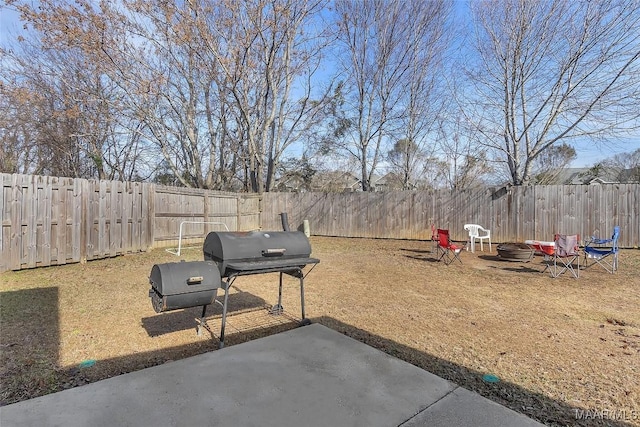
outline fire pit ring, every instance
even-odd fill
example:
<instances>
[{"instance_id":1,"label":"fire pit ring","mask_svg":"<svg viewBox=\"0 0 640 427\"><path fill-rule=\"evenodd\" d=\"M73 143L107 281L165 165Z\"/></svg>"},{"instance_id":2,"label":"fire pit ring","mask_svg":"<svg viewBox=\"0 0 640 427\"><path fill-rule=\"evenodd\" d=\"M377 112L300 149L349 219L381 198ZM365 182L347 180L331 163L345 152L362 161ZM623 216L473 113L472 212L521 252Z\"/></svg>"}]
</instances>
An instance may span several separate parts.
<instances>
[{"instance_id":1,"label":"fire pit ring","mask_svg":"<svg viewBox=\"0 0 640 427\"><path fill-rule=\"evenodd\" d=\"M523 243L515 243L511 242L509 243L505 243L498 245L497 250L499 257L504 260L511 261L518 261L522 262L531 260L534 254L534 250L528 245Z\"/></svg>"}]
</instances>

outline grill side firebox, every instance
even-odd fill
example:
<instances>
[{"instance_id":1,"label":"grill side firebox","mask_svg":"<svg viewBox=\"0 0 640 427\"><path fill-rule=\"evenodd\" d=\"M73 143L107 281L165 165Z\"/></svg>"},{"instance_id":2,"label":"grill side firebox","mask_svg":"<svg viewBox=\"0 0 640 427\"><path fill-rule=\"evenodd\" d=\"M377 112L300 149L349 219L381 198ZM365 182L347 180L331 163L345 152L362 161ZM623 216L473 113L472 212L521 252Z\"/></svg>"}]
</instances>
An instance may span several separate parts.
<instances>
[{"instance_id":1,"label":"grill side firebox","mask_svg":"<svg viewBox=\"0 0 640 427\"><path fill-rule=\"evenodd\" d=\"M149 294L154 309L157 313L191 307L209 305L216 299L218 290L222 284L217 265L211 261L182 262L157 264L152 267L149 280L151 287Z\"/></svg>"}]
</instances>

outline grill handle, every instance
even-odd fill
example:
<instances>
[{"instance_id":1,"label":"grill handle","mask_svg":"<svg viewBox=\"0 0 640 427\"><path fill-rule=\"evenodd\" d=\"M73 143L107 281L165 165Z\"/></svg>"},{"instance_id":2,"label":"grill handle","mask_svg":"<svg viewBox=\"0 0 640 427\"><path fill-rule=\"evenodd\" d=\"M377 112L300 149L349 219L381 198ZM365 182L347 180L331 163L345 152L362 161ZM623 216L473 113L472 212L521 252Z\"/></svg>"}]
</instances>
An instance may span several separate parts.
<instances>
[{"instance_id":1,"label":"grill handle","mask_svg":"<svg viewBox=\"0 0 640 427\"><path fill-rule=\"evenodd\" d=\"M282 256L286 252L286 248L273 248L271 249L267 249L262 251L262 256L268 257L271 256Z\"/></svg>"},{"instance_id":2,"label":"grill handle","mask_svg":"<svg viewBox=\"0 0 640 427\"><path fill-rule=\"evenodd\" d=\"M192 276L194 277L190 277L187 279L187 283L188 285L197 284L201 284L204 279L204 277L202 276Z\"/></svg>"}]
</instances>

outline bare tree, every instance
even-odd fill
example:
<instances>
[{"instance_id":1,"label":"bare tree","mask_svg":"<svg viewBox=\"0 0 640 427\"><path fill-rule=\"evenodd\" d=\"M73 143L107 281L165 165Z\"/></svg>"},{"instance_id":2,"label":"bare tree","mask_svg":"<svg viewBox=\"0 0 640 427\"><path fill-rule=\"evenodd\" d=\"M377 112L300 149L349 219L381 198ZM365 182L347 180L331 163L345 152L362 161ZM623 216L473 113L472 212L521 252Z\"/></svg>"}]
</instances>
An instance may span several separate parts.
<instances>
[{"instance_id":1,"label":"bare tree","mask_svg":"<svg viewBox=\"0 0 640 427\"><path fill-rule=\"evenodd\" d=\"M404 88L402 103L405 107L400 119L401 126L399 133L407 143L394 146L392 164L402 180L402 189L409 189L409 182L428 175L425 170L433 165L427 165L427 159L433 157L437 147L437 132L444 117L443 112L446 108L447 101L443 62L452 32L449 26L449 17L451 10L451 3L446 1L419 1L411 6L411 18L408 23L409 51L409 67Z\"/></svg>"},{"instance_id":2,"label":"bare tree","mask_svg":"<svg viewBox=\"0 0 640 427\"><path fill-rule=\"evenodd\" d=\"M613 172L618 178L619 182L636 182L640 183L640 149L630 152L617 154L600 162L599 165L603 168L605 168Z\"/></svg>"},{"instance_id":3,"label":"bare tree","mask_svg":"<svg viewBox=\"0 0 640 427\"><path fill-rule=\"evenodd\" d=\"M234 123L245 143L244 156L245 166L249 174L250 189L255 192L269 191L274 187L276 172L286 149L296 142L300 142L318 121L330 88L315 94L312 78L317 72L325 42L326 27L319 18L326 0L258 0L239 2L229 0L219 2L213 13L199 21L200 34L209 52L220 67L223 86L229 95L228 106L235 114Z\"/></svg>"},{"instance_id":4,"label":"bare tree","mask_svg":"<svg viewBox=\"0 0 640 427\"><path fill-rule=\"evenodd\" d=\"M177 2L127 0L117 3L95 3L83 0L72 3L44 0L36 8L26 2L16 3L24 18L39 34L41 42L52 52L71 60L57 63L75 67L71 73L54 73L50 82L63 85L70 92L67 112L72 111L73 129L61 131L67 143L82 144L86 158L92 160L99 176L108 177L108 170L131 169L132 161L156 161L163 173L169 169L181 185L221 189L237 188L240 183L252 191L268 191L273 185L278 163L288 147L302 140L318 120L327 91L317 91L311 79L320 62L326 26L318 19L326 0L303 1L281 0ZM139 149L149 141L156 146L142 156ZM51 120L51 126L61 126L61 120ZM120 114L105 116L115 110ZM60 140L54 146L64 147Z\"/></svg>"},{"instance_id":5,"label":"bare tree","mask_svg":"<svg viewBox=\"0 0 640 427\"><path fill-rule=\"evenodd\" d=\"M61 2L41 1L37 8L27 3L15 4L31 31L29 36L20 38L6 54L1 73L7 86L18 84L28 102L29 111L23 111L15 123L37 148L37 156L31 158L30 170L35 173L91 178L128 180L140 178L138 171L142 148L138 135L128 135L121 102L123 93L110 77L104 62L99 60L100 44L113 33L106 15L96 10L88 3L79 2L74 6Z\"/></svg>"},{"instance_id":6,"label":"bare tree","mask_svg":"<svg viewBox=\"0 0 640 427\"><path fill-rule=\"evenodd\" d=\"M153 142L162 155L162 160L157 163L163 167L160 173L170 170L182 186L221 189L221 180L217 179L216 159L221 149L218 112L224 111L218 98L214 79L218 69L214 60L203 54L204 47L198 35L197 27L198 11L191 2L172 2L128 0L122 3L126 10L120 12L110 8L110 16L119 16L124 23L123 33L127 34L127 41L119 45L101 47L113 64L112 73L125 92L132 111L140 123L134 131L141 134L145 139Z\"/></svg>"},{"instance_id":7,"label":"bare tree","mask_svg":"<svg viewBox=\"0 0 640 427\"><path fill-rule=\"evenodd\" d=\"M575 149L571 146L565 143L561 145L552 146L539 155L536 159L535 164L532 170L535 175L535 183L540 184L551 184L555 183L556 179L561 173L577 156Z\"/></svg>"},{"instance_id":8,"label":"bare tree","mask_svg":"<svg viewBox=\"0 0 640 427\"><path fill-rule=\"evenodd\" d=\"M446 19L450 6L449 2L379 0L364 2L352 0L338 0L336 4L339 43L343 52L339 58L340 71L344 77L336 103L330 144L334 144L358 162L363 190L369 191L372 176L378 167L391 140L406 141L389 150L394 160L394 171L403 176L404 186L408 185L411 175L417 175L420 165L418 153L422 150L431 126L437 120L440 94L436 89L442 56L445 48Z\"/></svg>"},{"instance_id":9,"label":"bare tree","mask_svg":"<svg viewBox=\"0 0 640 427\"><path fill-rule=\"evenodd\" d=\"M444 179L448 188L461 190L485 184L493 171L488 161L486 151L478 148L474 142L473 134L463 122L462 116L448 120L447 128L440 129L439 148L442 160L440 174Z\"/></svg>"},{"instance_id":10,"label":"bare tree","mask_svg":"<svg viewBox=\"0 0 640 427\"><path fill-rule=\"evenodd\" d=\"M346 84L342 86L345 101L334 134L341 144L342 148L358 161L363 191L369 191L371 178L381 158L381 145L392 118L392 106L398 98L397 92L409 67L407 61L402 61L401 48L402 31L407 20L408 13L401 2L379 0L363 2L352 0L341 0L336 2L339 41L345 48L345 54L342 60L342 71L347 75Z\"/></svg>"},{"instance_id":11,"label":"bare tree","mask_svg":"<svg viewBox=\"0 0 640 427\"><path fill-rule=\"evenodd\" d=\"M406 190L410 189L412 183L416 182L419 177L415 166L419 163L424 165L426 161L427 157L420 149L413 139L401 139L396 142L391 150L387 154L387 160L390 165L389 169L400 182L399 186L402 190Z\"/></svg>"},{"instance_id":12,"label":"bare tree","mask_svg":"<svg viewBox=\"0 0 640 427\"><path fill-rule=\"evenodd\" d=\"M567 141L590 144L596 140L638 128L640 87L640 4L638 0L556 1L530 0L501 0L472 2L477 32L477 59L470 68L469 75L476 91L466 112L484 137L483 143L504 163L513 184L520 185L530 177L534 163L544 152Z\"/></svg>"},{"instance_id":13,"label":"bare tree","mask_svg":"<svg viewBox=\"0 0 640 427\"><path fill-rule=\"evenodd\" d=\"M38 147L33 136L35 132L31 124L34 120L35 113L37 109L38 100L34 93L16 82L5 79L4 81L0 81L0 172L7 173L35 173L37 169L39 153ZM1 75L6 76L5 69ZM0 49L0 55L4 54Z\"/></svg>"}]
</instances>

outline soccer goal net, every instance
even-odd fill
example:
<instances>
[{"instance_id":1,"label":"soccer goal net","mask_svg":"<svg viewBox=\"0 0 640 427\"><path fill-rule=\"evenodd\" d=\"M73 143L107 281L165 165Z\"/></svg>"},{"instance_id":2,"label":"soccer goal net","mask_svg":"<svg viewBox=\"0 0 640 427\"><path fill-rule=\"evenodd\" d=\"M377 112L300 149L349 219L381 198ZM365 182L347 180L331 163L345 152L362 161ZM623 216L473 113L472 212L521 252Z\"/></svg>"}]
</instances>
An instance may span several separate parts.
<instances>
[{"instance_id":1,"label":"soccer goal net","mask_svg":"<svg viewBox=\"0 0 640 427\"><path fill-rule=\"evenodd\" d=\"M182 221L179 226L178 244L177 248L167 248L166 251L175 255L180 256L183 246L182 241L183 243L183 236L184 226L187 224L215 225L223 226L225 231L229 231L229 230L226 224L222 222L198 221Z\"/></svg>"}]
</instances>

